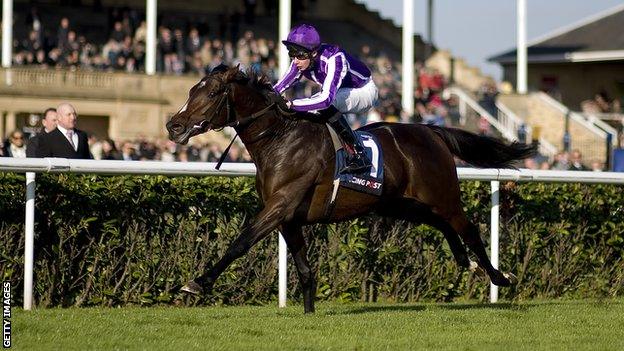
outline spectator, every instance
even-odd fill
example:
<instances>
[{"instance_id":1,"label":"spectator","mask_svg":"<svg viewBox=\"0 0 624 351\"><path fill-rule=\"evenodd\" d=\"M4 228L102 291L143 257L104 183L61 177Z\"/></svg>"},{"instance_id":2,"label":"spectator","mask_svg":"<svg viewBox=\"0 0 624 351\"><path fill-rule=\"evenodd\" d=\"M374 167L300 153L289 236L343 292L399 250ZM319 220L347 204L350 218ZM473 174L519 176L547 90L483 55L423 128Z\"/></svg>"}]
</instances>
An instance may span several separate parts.
<instances>
[{"instance_id":1,"label":"spectator","mask_svg":"<svg viewBox=\"0 0 624 351\"><path fill-rule=\"evenodd\" d=\"M24 139L24 135L22 131L18 130L14 130L10 135L8 144L6 144L3 153L4 157L23 158L27 158L26 151L26 147Z\"/></svg>"},{"instance_id":2,"label":"spectator","mask_svg":"<svg viewBox=\"0 0 624 351\"><path fill-rule=\"evenodd\" d=\"M104 160L121 160L122 158L115 145L114 141L110 140L112 139L107 138L107 139L102 140L102 155L101 159Z\"/></svg>"},{"instance_id":3,"label":"spectator","mask_svg":"<svg viewBox=\"0 0 624 351\"><path fill-rule=\"evenodd\" d=\"M564 151L561 151L555 155L555 159L551 168L555 170L568 170L570 166L568 153Z\"/></svg>"},{"instance_id":4,"label":"spectator","mask_svg":"<svg viewBox=\"0 0 624 351\"><path fill-rule=\"evenodd\" d=\"M139 160L139 156L133 143L129 141L125 141L122 145L122 149L121 156L122 159L128 161L134 161Z\"/></svg>"},{"instance_id":5,"label":"spectator","mask_svg":"<svg viewBox=\"0 0 624 351\"><path fill-rule=\"evenodd\" d=\"M575 149L571 152L570 157L570 161L571 161L568 169L574 171L585 171L590 169L582 163L582 155L580 151L581 150Z\"/></svg>"},{"instance_id":6,"label":"spectator","mask_svg":"<svg viewBox=\"0 0 624 351\"><path fill-rule=\"evenodd\" d=\"M619 100L611 98L605 90L601 90L600 92L595 95L593 100L586 100L581 103L581 108L583 112L591 114L610 113L621 113L621 106Z\"/></svg>"},{"instance_id":7,"label":"spectator","mask_svg":"<svg viewBox=\"0 0 624 351\"><path fill-rule=\"evenodd\" d=\"M524 160L524 168L532 170L534 170L538 169L538 165L535 159L533 158L527 158L525 159Z\"/></svg>"},{"instance_id":8,"label":"spectator","mask_svg":"<svg viewBox=\"0 0 624 351\"><path fill-rule=\"evenodd\" d=\"M98 160L102 159L102 143L96 135L92 133L88 134L88 143L90 152L94 159Z\"/></svg>"},{"instance_id":9,"label":"spectator","mask_svg":"<svg viewBox=\"0 0 624 351\"><path fill-rule=\"evenodd\" d=\"M56 129L46 134L42 134L37 154L38 157L56 157L76 159L91 159L93 158L89 150L87 134L80 130L76 129L77 115L74 107L68 103L62 103L57 108L58 124Z\"/></svg>"},{"instance_id":10,"label":"spectator","mask_svg":"<svg viewBox=\"0 0 624 351\"><path fill-rule=\"evenodd\" d=\"M26 151L27 157L37 157L40 139L43 134L47 134L56 129L57 125L57 112L55 108L49 108L44 111L42 122L42 130L38 133L30 137L28 141Z\"/></svg>"},{"instance_id":11,"label":"spectator","mask_svg":"<svg viewBox=\"0 0 624 351\"><path fill-rule=\"evenodd\" d=\"M193 56L201 50L203 44L198 31L196 28L191 28L186 43L186 54L190 56Z\"/></svg>"},{"instance_id":12,"label":"spectator","mask_svg":"<svg viewBox=\"0 0 624 351\"><path fill-rule=\"evenodd\" d=\"M134 36L134 42L138 44L139 43L145 44L146 40L147 33L147 29L146 22L142 20L139 26L136 30Z\"/></svg>"},{"instance_id":13,"label":"spectator","mask_svg":"<svg viewBox=\"0 0 624 351\"><path fill-rule=\"evenodd\" d=\"M595 172L599 172L604 171L604 167L603 163L597 160L594 160L591 164L591 170Z\"/></svg>"},{"instance_id":14,"label":"spectator","mask_svg":"<svg viewBox=\"0 0 624 351\"><path fill-rule=\"evenodd\" d=\"M110 39L111 39L119 43L123 41L125 37L129 35L131 33L126 33L124 30L121 22L118 21L114 23L114 27L110 35Z\"/></svg>"},{"instance_id":15,"label":"spectator","mask_svg":"<svg viewBox=\"0 0 624 351\"><path fill-rule=\"evenodd\" d=\"M63 17L60 22L59 29L58 27L57 34L57 38L56 47L58 48L62 48L66 47L69 30L69 21L67 17Z\"/></svg>"}]
</instances>

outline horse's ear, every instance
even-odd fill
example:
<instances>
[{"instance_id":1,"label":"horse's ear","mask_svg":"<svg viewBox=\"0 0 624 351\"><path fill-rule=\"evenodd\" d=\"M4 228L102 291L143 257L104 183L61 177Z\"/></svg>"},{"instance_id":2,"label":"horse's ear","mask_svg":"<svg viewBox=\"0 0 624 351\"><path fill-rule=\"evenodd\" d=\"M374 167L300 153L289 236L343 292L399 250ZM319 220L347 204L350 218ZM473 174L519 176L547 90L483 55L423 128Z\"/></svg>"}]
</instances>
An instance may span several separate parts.
<instances>
[{"instance_id":1,"label":"horse's ear","mask_svg":"<svg viewBox=\"0 0 624 351\"><path fill-rule=\"evenodd\" d=\"M242 73L240 70L240 64L238 64L234 67L232 67L227 70L224 75L224 80L227 82L231 82L239 79L242 77Z\"/></svg>"}]
</instances>

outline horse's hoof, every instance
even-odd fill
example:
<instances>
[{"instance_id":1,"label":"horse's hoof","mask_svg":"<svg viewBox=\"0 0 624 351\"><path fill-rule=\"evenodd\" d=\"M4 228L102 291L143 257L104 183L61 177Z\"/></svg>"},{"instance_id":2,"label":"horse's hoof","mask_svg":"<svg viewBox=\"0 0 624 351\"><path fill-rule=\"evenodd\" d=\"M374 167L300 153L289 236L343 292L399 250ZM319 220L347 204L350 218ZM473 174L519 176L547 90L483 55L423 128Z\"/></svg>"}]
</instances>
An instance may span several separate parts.
<instances>
[{"instance_id":1,"label":"horse's hoof","mask_svg":"<svg viewBox=\"0 0 624 351\"><path fill-rule=\"evenodd\" d=\"M512 273L503 273L503 276L509 280L509 285L514 285L518 283L518 278Z\"/></svg>"},{"instance_id":2,"label":"horse's hoof","mask_svg":"<svg viewBox=\"0 0 624 351\"><path fill-rule=\"evenodd\" d=\"M204 291L204 290L199 284L192 280L185 285L181 288L181 291L191 294L196 295L202 295Z\"/></svg>"}]
</instances>

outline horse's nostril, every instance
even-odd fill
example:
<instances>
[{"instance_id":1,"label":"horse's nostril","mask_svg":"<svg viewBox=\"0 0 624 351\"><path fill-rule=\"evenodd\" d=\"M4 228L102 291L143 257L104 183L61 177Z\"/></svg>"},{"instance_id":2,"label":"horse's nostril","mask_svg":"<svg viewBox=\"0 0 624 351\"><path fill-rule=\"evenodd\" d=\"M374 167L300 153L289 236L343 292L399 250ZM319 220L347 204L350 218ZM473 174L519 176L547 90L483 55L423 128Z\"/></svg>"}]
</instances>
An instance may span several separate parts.
<instances>
[{"instance_id":1,"label":"horse's nostril","mask_svg":"<svg viewBox=\"0 0 624 351\"><path fill-rule=\"evenodd\" d=\"M175 133L180 133L184 131L184 127L182 124L176 123L174 123L169 125L169 130Z\"/></svg>"}]
</instances>

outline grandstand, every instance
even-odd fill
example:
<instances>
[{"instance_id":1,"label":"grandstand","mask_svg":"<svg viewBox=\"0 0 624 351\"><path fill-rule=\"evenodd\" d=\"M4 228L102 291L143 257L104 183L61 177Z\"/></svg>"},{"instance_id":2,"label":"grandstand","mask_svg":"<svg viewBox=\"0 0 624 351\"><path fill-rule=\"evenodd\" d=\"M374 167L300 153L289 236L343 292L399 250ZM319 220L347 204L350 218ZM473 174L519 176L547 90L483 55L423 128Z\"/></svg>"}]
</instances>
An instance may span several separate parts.
<instances>
[{"instance_id":1,"label":"grandstand","mask_svg":"<svg viewBox=\"0 0 624 351\"><path fill-rule=\"evenodd\" d=\"M17 128L28 133L37 128L35 116L61 101L72 102L80 115L80 127L100 139L113 138L120 148L123 141L152 140L154 144L165 144L164 122L185 102L188 89L207 71L222 62L265 72L273 80L277 79L278 39L275 1L259 1L251 14L242 6L221 0L211 1L209 7L200 1L168 1L159 3L157 75L145 75L145 2L137 0L121 1L38 1L35 6L29 1L16 0L15 7L13 68L0 72L0 103L4 108L0 117L0 134L5 136ZM622 16L619 9L535 43L529 51L529 84L533 94L516 95L504 85L500 92L494 80L446 50L435 51L425 58L426 44L418 35L414 36L417 84L415 94L416 114L410 117L401 108L401 29L375 12L351 0L293 1L293 22L313 22L324 37L359 55L373 68L375 81L380 88L380 104L366 116L357 116L351 121L357 125L382 120L432 123L458 126L476 132L505 138L539 142L543 160L552 162L559 151L575 148L583 150L587 160L609 165L609 151L618 145L619 115L578 113L581 97L592 98L604 76L594 75L590 85L568 80L580 76L565 70L581 66L587 72L604 72L601 68L608 66L611 72L619 72L621 61L612 59L598 63L545 63L531 54L541 47L565 39L566 45L578 38L591 37L595 31L609 31ZM226 138L216 133L208 133L193 140L198 146L209 149L213 143L223 146ZM514 81L514 51L492 58L503 64L507 80ZM302 85L293 94L305 95L315 88L310 85ZM618 83L606 89L610 96L619 96ZM69 26L65 30L58 28L63 18L68 18ZM74 38L61 42L68 32L74 32ZM554 87L553 82L559 82L555 90L544 89L544 84ZM561 80L553 79L553 66L557 71ZM555 99L535 91L539 90L548 91ZM39 27L36 35L32 34L36 21ZM605 50L596 42L594 50ZM565 89L576 89L569 95ZM565 51L559 57L569 57Z\"/></svg>"}]
</instances>

